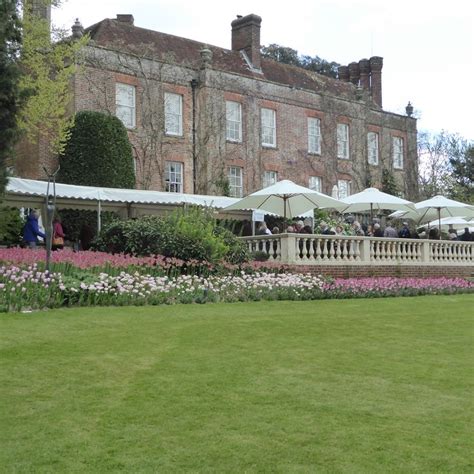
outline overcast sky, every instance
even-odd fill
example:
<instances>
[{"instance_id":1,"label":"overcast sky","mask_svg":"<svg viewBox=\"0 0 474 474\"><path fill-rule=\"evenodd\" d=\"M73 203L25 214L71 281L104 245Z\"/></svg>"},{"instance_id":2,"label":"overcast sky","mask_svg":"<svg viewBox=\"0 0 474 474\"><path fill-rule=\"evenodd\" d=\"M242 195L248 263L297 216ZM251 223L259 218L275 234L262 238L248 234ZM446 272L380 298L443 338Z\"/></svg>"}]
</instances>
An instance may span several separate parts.
<instances>
[{"instance_id":1,"label":"overcast sky","mask_svg":"<svg viewBox=\"0 0 474 474\"><path fill-rule=\"evenodd\" d=\"M437 132L443 129L474 140L474 123L472 112L474 108L474 9L470 0L325 0L297 0L282 2L266 0L240 0L236 3L207 0L192 2L181 0L64 0L63 6L53 10L52 19L56 26L70 27L77 17L85 28L105 18L115 18L117 13L133 14L137 26L175 35L230 49L231 41L230 23L238 15L257 14L262 17L261 45L275 43L295 49L301 54L315 56L345 64L375 55L383 57L383 105L385 110L403 114L407 103L411 101L419 118L418 129Z\"/></svg>"}]
</instances>

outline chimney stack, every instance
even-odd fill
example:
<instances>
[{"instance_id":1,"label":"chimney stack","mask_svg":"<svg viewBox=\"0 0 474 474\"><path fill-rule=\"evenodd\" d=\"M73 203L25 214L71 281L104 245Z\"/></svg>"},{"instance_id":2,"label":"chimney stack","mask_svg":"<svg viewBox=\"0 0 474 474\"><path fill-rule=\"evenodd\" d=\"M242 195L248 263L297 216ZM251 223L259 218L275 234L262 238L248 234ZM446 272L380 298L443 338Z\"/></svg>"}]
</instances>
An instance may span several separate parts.
<instances>
[{"instance_id":1,"label":"chimney stack","mask_svg":"<svg viewBox=\"0 0 474 474\"><path fill-rule=\"evenodd\" d=\"M370 69L371 73L370 82L370 86L372 97L375 103L381 107L382 107L382 76L383 58L381 57L375 56L370 58Z\"/></svg>"},{"instance_id":2,"label":"chimney stack","mask_svg":"<svg viewBox=\"0 0 474 474\"><path fill-rule=\"evenodd\" d=\"M358 85L359 83L359 64L356 62L351 62L348 67L349 71L349 76L350 80L354 85Z\"/></svg>"},{"instance_id":3,"label":"chimney stack","mask_svg":"<svg viewBox=\"0 0 474 474\"><path fill-rule=\"evenodd\" d=\"M338 69L338 78L341 80L345 82L349 82L349 70L347 66L339 66Z\"/></svg>"},{"instance_id":4,"label":"chimney stack","mask_svg":"<svg viewBox=\"0 0 474 474\"><path fill-rule=\"evenodd\" d=\"M260 44L260 27L262 19L260 16L254 14L250 14L242 18L239 14L236 20L232 21L232 50L237 51L245 51L246 54L252 65L255 69L261 69Z\"/></svg>"},{"instance_id":5,"label":"chimney stack","mask_svg":"<svg viewBox=\"0 0 474 474\"><path fill-rule=\"evenodd\" d=\"M360 83L361 87L365 90L370 91L370 61L367 59L362 59L359 61Z\"/></svg>"},{"instance_id":6,"label":"chimney stack","mask_svg":"<svg viewBox=\"0 0 474 474\"><path fill-rule=\"evenodd\" d=\"M134 25L134 18L132 14L117 14L116 16L116 20L120 22L128 24L132 26Z\"/></svg>"}]
</instances>

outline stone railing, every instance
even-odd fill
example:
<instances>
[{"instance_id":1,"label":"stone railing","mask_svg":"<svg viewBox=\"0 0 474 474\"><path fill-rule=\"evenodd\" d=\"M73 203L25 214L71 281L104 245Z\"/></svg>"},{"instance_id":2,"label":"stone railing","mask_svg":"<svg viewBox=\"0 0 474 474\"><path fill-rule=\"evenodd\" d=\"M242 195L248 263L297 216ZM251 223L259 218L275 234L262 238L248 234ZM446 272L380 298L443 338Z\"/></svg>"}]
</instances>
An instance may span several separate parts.
<instances>
[{"instance_id":1,"label":"stone railing","mask_svg":"<svg viewBox=\"0 0 474 474\"><path fill-rule=\"evenodd\" d=\"M285 234L245 237L241 238L246 242L249 252L265 252L268 256L268 260L285 264L320 265L425 265L474 266L474 242L445 241L418 239L398 239L367 237L343 236L333 236L313 234L294 234Z\"/></svg>"}]
</instances>

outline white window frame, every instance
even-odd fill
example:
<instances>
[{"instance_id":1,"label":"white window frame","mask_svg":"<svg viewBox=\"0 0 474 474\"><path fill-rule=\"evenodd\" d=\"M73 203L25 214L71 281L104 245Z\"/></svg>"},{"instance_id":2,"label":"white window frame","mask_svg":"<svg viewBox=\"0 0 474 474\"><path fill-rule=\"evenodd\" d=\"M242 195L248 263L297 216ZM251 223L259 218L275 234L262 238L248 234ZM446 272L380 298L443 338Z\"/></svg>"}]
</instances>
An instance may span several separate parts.
<instances>
[{"instance_id":1,"label":"white window frame","mask_svg":"<svg viewBox=\"0 0 474 474\"><path fill-rule=\"evenodd\" d=\"M227 141L239 143L242 142L242 107L239 102L231 101L226 101L226 139Z\"/></svg>"},{"instance_id":2,"label":"white window frame","mask_svg":"<svg viewBox=\"0 0 474 474\"><path fill-rule=\"evenodd\" d=\"M322 193L322 178L319 176L310 176L308 181L308 185L309 189Z\"/></svg>"},{"instance_id":3,"label":"white window frame","mask_svg":"<svg viewBox=\"0 0 474 474\"><path fill-rule=\"evenodd\" d=\"M234 197L239 198L243 197L243 167L229 166L228 171L229 191L230 197Z\"/></svg>"},{"instance_id":4,"label":"white window frame","mask_svg":"<svg viewBox=\"0 0 474 474\"><path fill-rule=\"evenodd\" d=\"M276 111L272 109L265 108L261 108L261 143L263 147L267 147L276 148Z\"/></svg>"},{"instance_id":5,"label":"white window frame","mask_svg":"<svg viewBox=\"0 0 474 474\"><path fill-rule=\"evenodd\" d=\"M263 182L263 186L264 188L270 186L274 184L278 181L278 172L276 171L265 171L264 173Z\"/></svg>"},{"instance_id":6,"label":"white window frame","mask_svg":"<svg viewBox=\"0 0 474 474\"><path fill-rule=\"evenodd\" d=\"M351 181L347 180L341 180L343 179L339 180L338 181L337 185L338 191L338 199L342 199L347 197L351 195Z\"/></svg>"},{"instance_id":7,"label":"white window frame","mask_svg":"<svg viewBox=\"0 0 474 474\"><path fill-rule=\"evenodd\" d=\"M372 165L378 165L379 159L379 134L376 132L367 132L367 150L368 156L367 154L368 163Z\"/></svg>"},{"instance_id":8,"label":"white window frame","mask_svg":"<svg viewBox=\"0 0 474 474\"><path fill-rule=\"evenodd\" d=\"M116 115L119 118L126 128L131 129L136 128L136 90L135 86L118 82L116 82L115 87L116 93L115 97ZM128 100L124 100L124 94L128 95Z\"/></svg>"},{"instance_id":9,"label":"white window frame","mask_svg":"<svg viewBox=\"0 0 474 474\"><path fill-rule=\"evenodd\" d=\"M392 155L393 165L394 169L403 169L404 165L404 140L402 137L394 136L392 138Z\"/></svg>"},{"instance_id":10,"label":"white window frame","mask_svg":"<svg viewBox=\"0 0 474 474\"><path fill-rule=\"evenodd\" d=\"M165 191L168 192L183 193L183 163L179 162L171 161L165 161Z\"/></svg>"},{"instance_id":11,"label":"white window frame","mask_svg":"<svg viewBox=\"0 0 474 474\"><path fill-rule=\"evenodd\" d=\"M320 118L308 117L307 121L308 133L308 152L314 154L321 154L321 123Z\"/></svg>"},{"instance_id":12,"label":"white window frame","mask_svg":"<svg viewBox=\"0 0 474 474\"><path fill-rule=\"evenodd\" d=\"M165 92L164 97L165 123L165 135L179 136L183 136L183 99L182 95L173 93Z\"/></svg>"},{"instance_id":13,"label":"white window frame","mask_svg":"<svg viewBox=\"0 0 474 474\"><path fill-rule=\"evenodd\" d=\"M349 124L339 123L337 125L337 158L344 159L349 159Z\"/></svg>"}]
</instances>

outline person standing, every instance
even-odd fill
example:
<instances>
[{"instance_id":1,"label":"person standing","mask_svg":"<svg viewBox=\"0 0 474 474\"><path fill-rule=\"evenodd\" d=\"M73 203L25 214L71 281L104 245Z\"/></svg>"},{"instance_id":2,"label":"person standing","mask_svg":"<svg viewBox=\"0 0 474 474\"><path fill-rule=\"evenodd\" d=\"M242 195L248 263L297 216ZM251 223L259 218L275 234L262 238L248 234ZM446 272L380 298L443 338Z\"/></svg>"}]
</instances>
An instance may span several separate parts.
<instances>
[{"instance_id":1,"label":"person standing","mask_svg":"<svg viewBox=\"0 0 474 474\"><path fill-rule=\"evenodd\" d=\"M459 238L460 241L472 241L473 239L473 237L471 233L470 232L469 227L465 227L467 228L464 228L464 232Z\"/></svg>"},{"instance_id":2,"label":"person standing","mask_svg":"<svg viewBox=\"0 0 474 474\"><path fill-rule=\"evenodd\" d=\"M23 239L26 244L28 248L35 249L38 244L38 237L45 239L46 237L44 233L39 230L38 220L39 218L39 214L37 210L34 210L30 212L23 230Z\"/></svg>"},{"instance_id":3,"label":"person standing","mask_svg":"<svg viewBox=\"0 0 474 474\"><path fill-rule=\"evenodd\" d=\"M379 223L374 223L373 226L373 236L376 237L384 237L384 233Z\"/></svg>"},{"instance_id":4,"label":"person standing","mask_svg":"<svg viewBox=\"0 0 474 474\"><path fill-rule=\"evenodd\" d=\"M399 235L397 235L401 238L411 238L411 234L407 222L403 222L403 226L401 230L400 228Z\"/></svg>"},{"instance_id":5,"label":"person standing","mask_svg":"<svg viewBox=\"0 0 474 474\"><path fill-rule=\"evenodd\" d=\"M387 238L398 238L398 234L396 230L392 225L390 221L385 228L383 236Z\"/></svg>"},{"instance_id":6,"label":"person standing","mask_svg":"<svg viewBox=\"0 0 474 474\"><path fill-rule=\"evenodd\" d=\"M64 247L64 241L65 235L62 227L61 220L59 216L56 216L53 221L53 225L52 246L52 250L56 250L63 249Z\"/></svg>"}]
</instances>

